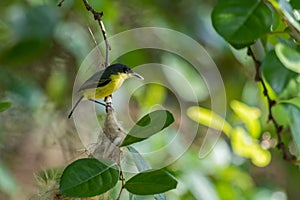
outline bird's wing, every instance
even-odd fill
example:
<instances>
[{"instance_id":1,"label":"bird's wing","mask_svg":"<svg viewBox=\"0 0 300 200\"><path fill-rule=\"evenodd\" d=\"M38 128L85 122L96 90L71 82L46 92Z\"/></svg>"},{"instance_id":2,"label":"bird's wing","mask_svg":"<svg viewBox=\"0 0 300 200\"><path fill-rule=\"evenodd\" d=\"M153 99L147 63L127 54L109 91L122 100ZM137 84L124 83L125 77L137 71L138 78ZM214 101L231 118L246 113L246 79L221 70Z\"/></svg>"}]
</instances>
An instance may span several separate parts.
<instances>
[{"instance_id":1,"label":"bird's wing","mask_svg":"<svg viewBox=\"0 0 300 200\"><path fill-rule=\"evenodd\" d=\"M110 77L106 77L104 72L104 74L103 75L103 70L97 72L93 75L86 81L83 84L80 88L79 91L83 91L83 90L95 88L103 86L107 84L111 81Z\"/></svg>"}]
</instances>

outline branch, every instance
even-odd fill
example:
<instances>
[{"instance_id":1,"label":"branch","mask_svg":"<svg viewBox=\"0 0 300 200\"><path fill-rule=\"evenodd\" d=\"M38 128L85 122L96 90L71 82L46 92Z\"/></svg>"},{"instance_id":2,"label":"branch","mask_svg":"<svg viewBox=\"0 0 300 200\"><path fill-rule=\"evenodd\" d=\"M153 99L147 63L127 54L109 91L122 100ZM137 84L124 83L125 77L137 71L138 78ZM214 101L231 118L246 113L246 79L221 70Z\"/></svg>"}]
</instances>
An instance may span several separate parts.
<instances>
[{"instance_id":1,"label":"branch","mask_svg":"<svg viewBox=\"0 0 300 200\"><path fill-rule=\"evenodd\" d=\"M108 54L109 54L109 50L111 50L111 48L107 40L107 36L104 24L102 20L103 13L102 11L100 12L96 11L88 2L87 0L82 0L87 10L93 14L95 20L99 22L98 23L100 27L106 47L106 51L105 64L104 62L105 67L107 67L109 63L108 64L109 59ZM58 4L59 7L61 7L65 0L61 0Z\"/></svg>"},{"instance_id":2,"label":"branch","mask_svg":"<svg viewBox=\"0 0 300 200\"><path fill-rule=\"evenodd\" d=\"M87 10L93 14L95 20L99 22L98 23L100 27L103 37L105 44L106 50L105 55L105 59L104 66L105 68L109 66L109 52L111 49L111 48L108 42L107 37L107 36L104 24L102 20L103 12L104 11L99 12L94 9L88 2L87 0L82 0ZM112 95L111 95L107 97L106 96L105 101L107 106L106 107L106 111L107 113L110 108L108 107L111 107L112 103ZM61 7L64 2L64 0L61 0L58 4L59 7Z\"/></svg>"},{"instance_id":3,"label":"branch","mask_svg":"<svg viewBox=\"0 0 300 200\"><path fill-rule=\"evenodd\" d=\"M121 165L122 153L120 146L122 144L124 137L126 134L121 126L118 122L115 115L114 111L111 109L109 109L106 116L105 120L102 134L99 135L98 142L94 150L91 155L93 157L99 159L101 159L99 158L111 160L117 163L120 169L120 174L121 188L117 197L116 200L120 200L123 189L124 191L125 180Z\"/></svg>"},{"instance_id":4,"label":"branch","mask_svg":"<svg viewBox=\"0 0 300 200\"><path fill-rule=\"evenodd\" d=\"M109 63L109 52L111 49L111 48L107 40L107 37L105 28L104 24L102 20L103 12L98 12L89 4L87 0L83 0L83 2L87 10L93 14L95 20L99 22L98 23L100 27L103 36L104 42L105 40L106 51L105 58L105 62L104 64L105 68L108 67ZM112 101L112 97L110 94L110 96L105 98L105 101L107 105L106 107L106 111L107 113L110 106L111 108Z\"/></svg>"},{"instance_id":5,"label":"branch","mask_svg":"<svg viewBox=\"0 0 300 200\"><path fill-rule=\"evenodd\" d=\"M283 129L283 126L279 125L273 114L272 108L276 105L277 102L271 98L268 91L265 83L262 77L261 72L261 62L258 60L256 58L251 48L249 46L248 49L247 53L252 59L254 61L256 73L255 77L255 81L260 82L263 88L263 93L264 95L267 99L269 116L268 117L268 121L270 121L273 123L277 137L278 141L277 148L282 151L283 157L283 159L288 160L286 161L294 162L296 161L296 157L293 155L291 155L288 149L284 143L281 136L281 133Z\"/></svg>"},{"instance_id":6,"label":"branch","mask_svg":"<svg viewBox=\"0 0 300 200\"><path fill-rule=\"evenodd\" d=\"M121 170L121 165L119 165L120 169L120 176L121 184L121 188L119 192L118 197L117 196L116 200L120 200L121 196L122 193L125 187L125 180L122 169Z\"/></svg>"}]
</instances>

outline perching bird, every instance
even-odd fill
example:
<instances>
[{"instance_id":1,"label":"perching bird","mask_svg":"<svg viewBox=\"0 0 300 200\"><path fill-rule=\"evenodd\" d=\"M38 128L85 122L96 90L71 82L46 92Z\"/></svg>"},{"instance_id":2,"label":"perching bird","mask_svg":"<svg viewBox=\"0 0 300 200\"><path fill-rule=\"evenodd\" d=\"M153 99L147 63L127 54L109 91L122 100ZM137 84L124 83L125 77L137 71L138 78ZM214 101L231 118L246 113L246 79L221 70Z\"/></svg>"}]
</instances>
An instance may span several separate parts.
<instances>
[{"instance_id":1,"label":"perching bird","mask_svg":"<svg viewBox=\"0 0 300 200\"><path fill-rule=\"evenodd\" d=\"M124 81L125 80L134 76L143 80L142 76L134 72L128 67L126 65L120 64L114 64L109 66L103 70L97 72L93 75L86 81L83 84L78 91L78 92L82 94L82 95L77 101L75 105L68 116L68 118L70 118L73 112L80 102L82 100L88 100L104 105L106 104L97 101L94 99L98 99L106 97L110 95L118 89L120 88Z\"/></svg>"}]
</instances>

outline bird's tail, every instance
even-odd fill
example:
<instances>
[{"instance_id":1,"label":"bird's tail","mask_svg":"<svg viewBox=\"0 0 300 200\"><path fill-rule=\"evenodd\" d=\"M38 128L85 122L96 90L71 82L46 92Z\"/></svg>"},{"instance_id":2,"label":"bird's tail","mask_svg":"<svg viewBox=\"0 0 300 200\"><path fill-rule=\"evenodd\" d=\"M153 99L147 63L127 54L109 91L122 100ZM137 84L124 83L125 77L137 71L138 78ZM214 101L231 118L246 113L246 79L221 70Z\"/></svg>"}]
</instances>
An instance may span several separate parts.
<instances>
[{"instance_id":1,"label":"bird's tail","mask_svg":"<svg viewBox=\"0 0 300 200\"><path fill-rule=\"evenodd\" d=\"M83 96L81 96L77 101L75 105L70 112L70 115L69 113L68 117L69 119L72 115L75 109L83 98Z\"/></svg>"}]
</instances>

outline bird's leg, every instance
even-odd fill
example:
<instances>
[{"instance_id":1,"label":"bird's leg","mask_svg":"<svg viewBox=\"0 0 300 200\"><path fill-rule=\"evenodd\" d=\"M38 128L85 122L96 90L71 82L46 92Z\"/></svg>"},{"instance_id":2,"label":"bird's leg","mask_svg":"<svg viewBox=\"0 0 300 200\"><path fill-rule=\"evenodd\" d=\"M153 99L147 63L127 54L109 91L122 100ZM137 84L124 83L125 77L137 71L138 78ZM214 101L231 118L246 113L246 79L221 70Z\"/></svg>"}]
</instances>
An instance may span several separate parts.
<instances>
[{"instance_id":1,"label":"bird's leg","mask_svg":"<svg viewBox=\"0 0 300 200\"><path fill-rule=\"evenodd\" d=\"M105 97L104 101L106 102L106 111L108 114L108 109L111 108L112 110L112 95L108 95L110 96Z\"/></svg>"},{"instance_id":2,"label":"bird's leg","mask_svg":"<svg viewBox=\"0 0 300 200\"><path fill-rule=\"evenodd\" d=\"M106 104L98 101L94 99L88 99L88 100L101 105L106 106L108 106Z\"/></svg>"}]
</instances>

